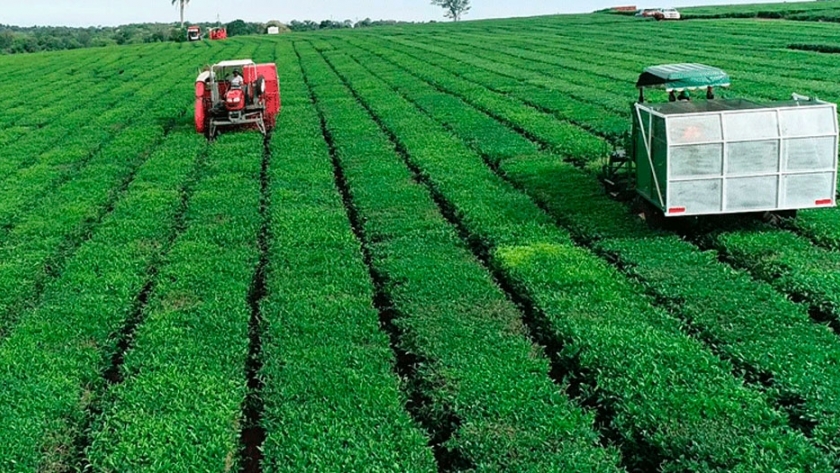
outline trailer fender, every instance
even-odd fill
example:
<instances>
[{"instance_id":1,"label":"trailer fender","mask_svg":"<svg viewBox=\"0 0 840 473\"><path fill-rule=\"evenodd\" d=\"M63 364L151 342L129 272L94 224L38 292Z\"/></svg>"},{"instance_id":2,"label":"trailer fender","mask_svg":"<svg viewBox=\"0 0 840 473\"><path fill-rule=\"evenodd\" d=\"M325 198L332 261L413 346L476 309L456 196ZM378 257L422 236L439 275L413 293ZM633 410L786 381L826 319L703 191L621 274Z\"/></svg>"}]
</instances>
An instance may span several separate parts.
<instances>
[{"instance_id":1,"label":"trailer fender","mask_svg":"<svg viewBox=\"0 0 840 473\"><path fill-rule=\"evenodd\" d=\"M204 95L205 95L205 85L204 81L197 81L195 84L195 110L194 115L196 132L200 133L204 133L206 126L206 115Z\"/></svg>"},{"instance_id":2,"label":"trailer fender","mask_svg":"<svg viewBox=\"0 0 840 473\"><path fill-rule=\"evenodd\" d=\"M195 103L195 113L194 115L196 132L200 133L204 133L206 126L206 113L204 107L204 103L203 99L196 98Z\"/></svg>"},{"instance_id":3,"label":"trailer fender","mask_svg":"<svg viewBox=\"0 0 840 473\"><path fill-rule=\"evenodd\" d=\"M195 83L195 97L198 98L203 98L205 95L206 88L205 81L204 79L203 81L201 75ZM209 76L209 74L206 75Z\"/></svg>"}]
</instances>

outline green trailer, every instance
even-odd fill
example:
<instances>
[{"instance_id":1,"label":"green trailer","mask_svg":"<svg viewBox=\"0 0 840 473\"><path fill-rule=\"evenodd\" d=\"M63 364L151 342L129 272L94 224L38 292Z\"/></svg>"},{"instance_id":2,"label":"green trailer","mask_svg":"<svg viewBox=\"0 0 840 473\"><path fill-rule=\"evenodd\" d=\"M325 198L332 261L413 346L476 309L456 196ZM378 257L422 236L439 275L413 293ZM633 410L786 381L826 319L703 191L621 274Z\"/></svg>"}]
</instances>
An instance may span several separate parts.
<instances>
[{"instance_id":1,"label":"green trailer","mask_svg":"<svg viewBox=\"0 0 840 473\"><path fill-rule=\"evenodd\" d=\"M699 64L674 64L651 67L644 70L637 82L639 98L632 108L632 132L627 148L613 153L605 170L605 183L611 188L630 189L665 217L694 216L762 212L790 214L802 209L834 207L837 183L838 127L836 104L793 94L792 100L761 103L742 99L715 99L715 89L730 86L730 78L723 70ZM647 104L645 93L648 88L664 89L669 95L669 101ZM699 90L705 95L699 100L692 100L690 93Z\"/></svg>"}]
</instances>

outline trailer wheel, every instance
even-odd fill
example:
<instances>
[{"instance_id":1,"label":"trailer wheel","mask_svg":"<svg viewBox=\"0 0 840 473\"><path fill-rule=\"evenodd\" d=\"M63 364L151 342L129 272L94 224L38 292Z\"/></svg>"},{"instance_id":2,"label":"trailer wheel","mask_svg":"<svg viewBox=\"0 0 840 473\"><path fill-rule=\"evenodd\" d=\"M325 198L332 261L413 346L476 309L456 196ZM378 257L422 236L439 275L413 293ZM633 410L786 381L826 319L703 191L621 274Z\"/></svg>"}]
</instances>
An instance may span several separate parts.
<instances>
[{"instance_id":1,"label":"trailer wheel","mask_svg":"<svg viewBox=\"0 0 840 473\"><path fill-rule=\"evenodd\" d=\"M645 199L639 198L637 197L638 206L636 207L640 218L646 222L651 229L661 229L666 227L669 223L663 212Z\"/></svg>"},{"instance_id":2,"label":"trailer wheel","mask_svg":"<svg viewBox=\"0 0 840 473\"><path fill-rule=\"evenodd\" d=\"M785 220L791 220L796 219L797 215L797 210L786 210L784 211L766 212L761 216L761 220L765 222L774 225L779 225L783 224Z\"/></svg>"}]
</instances>

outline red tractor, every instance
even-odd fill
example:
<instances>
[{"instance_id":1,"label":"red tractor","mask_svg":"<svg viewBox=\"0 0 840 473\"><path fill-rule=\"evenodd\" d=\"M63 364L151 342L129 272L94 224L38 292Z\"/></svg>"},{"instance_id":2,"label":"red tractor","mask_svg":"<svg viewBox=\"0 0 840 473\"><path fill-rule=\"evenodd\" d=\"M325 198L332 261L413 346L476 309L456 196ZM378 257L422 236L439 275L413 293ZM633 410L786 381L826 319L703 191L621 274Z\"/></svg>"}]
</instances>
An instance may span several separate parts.
<instances>
[{"instance_id":1,"label":"red tractor","mask_svg":"<svg viewBox=\"0 0 840 473\"><path fill-rule=\"evenodd\" d=\"M255 64L251 59L219 62L202 72L195 81L195 126L197 132L205 134L209 140L213 140L220 128L259 130L264 136L274 128L281 106L280 86L275 63Z\"/></svg>"},{"instance_id":2,"label":"red tractor","mask_svg":"<svg viewBox=\"0 0 840 473\"><path fill-rule=\"evenodd\" d=\"M209 30L209 40L222 40L227 39L227 35L226 28L222 27L216 27L218 28L213 28Z\"/></svg>"}]
</instances>

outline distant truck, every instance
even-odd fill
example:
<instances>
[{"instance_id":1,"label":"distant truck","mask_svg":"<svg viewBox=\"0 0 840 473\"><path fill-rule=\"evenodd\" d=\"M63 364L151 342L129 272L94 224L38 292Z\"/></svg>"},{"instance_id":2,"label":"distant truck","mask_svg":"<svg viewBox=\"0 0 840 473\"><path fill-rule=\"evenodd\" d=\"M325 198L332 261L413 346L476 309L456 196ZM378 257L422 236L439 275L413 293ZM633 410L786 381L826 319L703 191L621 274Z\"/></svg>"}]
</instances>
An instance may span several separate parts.
<instances>
[{"instance_id":1,"label":"distant truck","mask_svg":"<svg viewBox=\"0 0 840 473\"><path fill-rule=\"evenodd\" d=\"M190 26L187 30L187 38L189 42L196 41L201 41L201 28L198 26Z\"/></svg>"},{"instance_id":2,"label":"distant truck","mask_svg":"<svg viewBox=\"0 0 840 473\"><path fill-rule=\"evenodd\" d=\"M679 11L673 8L658 8L654 9L644 9L640 10L636 13L636 17L656 19L657 21L668 20L680 20L681 18Z\"/></svg>"}]
</instances>

